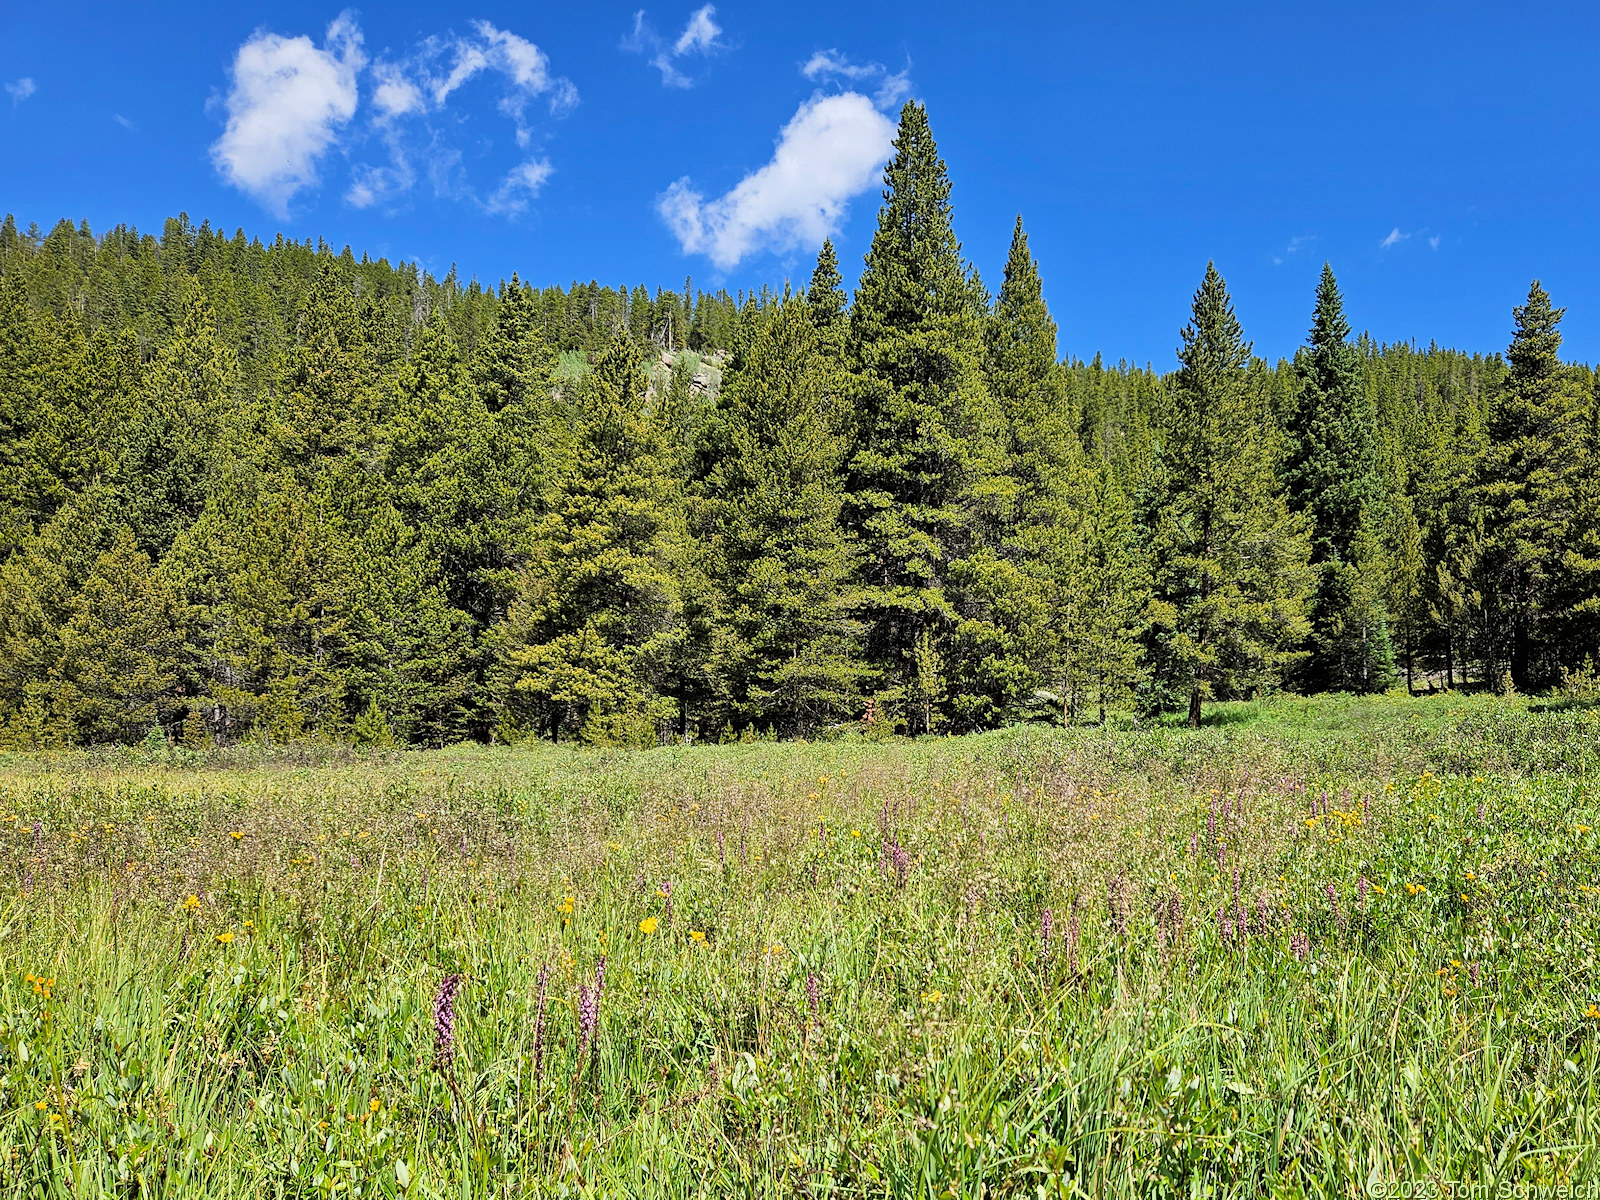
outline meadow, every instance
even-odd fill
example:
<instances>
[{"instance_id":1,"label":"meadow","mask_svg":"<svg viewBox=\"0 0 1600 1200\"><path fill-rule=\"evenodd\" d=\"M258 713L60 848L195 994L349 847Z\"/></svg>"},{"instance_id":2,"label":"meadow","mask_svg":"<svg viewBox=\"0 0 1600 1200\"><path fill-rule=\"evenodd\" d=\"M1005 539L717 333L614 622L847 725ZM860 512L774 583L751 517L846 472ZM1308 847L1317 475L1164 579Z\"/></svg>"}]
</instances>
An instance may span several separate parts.
<instances>
[{"instance_id":1,"label":"meadow","mask_svg":"<svg viewBox=\"0 0 1600 1200\"><path fill-rule=\"evenodd\" d=\"M1016 728L962 738L588 750L555 746L364 752L319 745L0 756L0 1193L9 1196L1349 1196L1472 1183L1535 1196L1600 1180L1600 812L1600 708L1449 695L1221 704L1207 728Z\"/></svg>"}]
</instances>

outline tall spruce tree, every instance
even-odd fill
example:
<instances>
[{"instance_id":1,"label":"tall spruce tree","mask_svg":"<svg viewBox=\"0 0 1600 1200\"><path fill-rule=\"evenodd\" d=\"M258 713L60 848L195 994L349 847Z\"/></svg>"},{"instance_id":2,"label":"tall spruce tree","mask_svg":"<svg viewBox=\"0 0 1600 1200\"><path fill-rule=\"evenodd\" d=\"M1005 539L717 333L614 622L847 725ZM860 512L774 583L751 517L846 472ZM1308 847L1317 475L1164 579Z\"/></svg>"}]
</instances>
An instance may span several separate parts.
<instances>
[{"instance_id":1,"label":"tall spruce tree","mask_svg":"<svg viewBox=\"0 0 1600 1200\"><path fill-rule=\"evenodd\" d=\"M1526 304L1514 309L1515 332L1506 356L1511 371L1490 407L1488 450L1482 462L1478 499L1484 511L1488 633L1496 660L1490 674L1508 669L1517 687L1527 689L1548 684L1560 674L1560 656L1550 637L1561 618L1562 561L1574 514L1574 453L1580 423L1576 380L1560 360L1560 323L1566 310L1552 307L1548 293L1534 280Z\"/></svg>"},{"instance_id":2,"label":"tall spruce tree","mask_svg":"<svg viewBox=\"0 0 1600 1200\"><path fill-rule=\"evenodd\" d=\"M1290 512L1278 478L1273 415L1248 386L1251 355L1222 278L1211 263L1194 298L1192 321L1183 329L1178 368L1162 452L1166 486L1154 539L1153 635L1168 689L1188 699L1188 722L1198 728L1205 699L1246 696L1280 684L1308 630L1307 611L1312 582L1308 521Z\"/></svg>"},{"instance_id":3,"label":"tall spruce tree","mask_svg":"<svg viewBox=\"0 0 1600 1200\"><path fill-rule=\"evenodd\" d=\"M1312 561L1319 567L1309 655L1299 674L1309 690L1382 691L1393 683L1394 665L1381 591L1384 572L1376 536L1385 523L1383 482L1378 467L1375 421L1363 384L1360 350L1349 342L1350 329L1332 267L1325 262L1319 282L1308 344L1296 354L1297 396L1289 426L1289 461L1287 475L1291 507L1310 518Z\"/></svg>"},{"instance_id":4,"label":"tall spruce tree","mask_svg":"<svg viewBox=\"0 0 1600 1200\"><path fill-rule=\"evenodd\" d=\"M946 589L951 568L973 542L975 498L994 471L995 419L982 377L983 323L952 226L948 177L921 105L909 101L903 108L892 157L885 170L884 202L851 310L847 360L853 375L845 525L861 545L866 663L878 674L883 701L910 714L917 730L948 711L927 702L931 688L944 689L928 672L936 655L918 655L918 644L935 647L950 634L955 615Z\"/></svg>"}]
</instances>

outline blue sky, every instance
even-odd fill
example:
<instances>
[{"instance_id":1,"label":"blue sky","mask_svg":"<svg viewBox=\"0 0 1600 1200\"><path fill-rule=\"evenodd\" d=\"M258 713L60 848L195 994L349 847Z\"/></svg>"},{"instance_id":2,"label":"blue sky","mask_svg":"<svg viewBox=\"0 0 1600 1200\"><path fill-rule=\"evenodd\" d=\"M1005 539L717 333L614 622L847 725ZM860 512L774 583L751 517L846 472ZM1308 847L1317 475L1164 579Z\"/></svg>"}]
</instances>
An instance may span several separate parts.
<instances>
[{"instance_id":1,"label":"blue sky","mask_svg":"<svg viewBox=\"0 0 1600 1200\"><path fill-rule=\"evenodd\" d=\"M0 126L5 138L0 208L45 228L61 217L152 229L177 211L268 239L280 230L493 283L515 270L530 280L747 287L807 278L822 233L832 232L850 281L870 240L890 121L903 95L924 101L953 178L958 235L991 288L997 288L1014 215L1023 214L1066 352L1172 365L1178 329L1209 257L1218 261L1257 352L1276 358L1302 341L1320 263L1332 260L1354 325L1381 338L1500 350L1533 276L1567 307L1567 355L1600 360L1600 242L1597 238L1600 7L1576 4L990 4L896 3L561 5L400 1L371 7L248 1L226 5L5 4L0 12Z\"/></svg>"}]
</instances>

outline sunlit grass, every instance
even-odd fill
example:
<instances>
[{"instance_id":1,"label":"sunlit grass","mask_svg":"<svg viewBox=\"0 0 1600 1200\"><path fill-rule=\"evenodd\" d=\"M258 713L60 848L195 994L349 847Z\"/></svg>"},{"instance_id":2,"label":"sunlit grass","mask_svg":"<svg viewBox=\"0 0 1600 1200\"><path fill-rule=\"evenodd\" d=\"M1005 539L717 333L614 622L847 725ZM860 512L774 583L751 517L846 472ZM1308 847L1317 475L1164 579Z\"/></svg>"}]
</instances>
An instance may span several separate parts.
<instances>
[{"instance_id":1,"label":"sunlit grass","mask_svg":"<svg viewBox=\"0 0 1600 1200\"><path fill-rule=\"evenodd\" d=\"M1259 705L1242 720L1200 730L1028 730L927 742L741 745L609 754L547 747L372 756L254 751L185 762L78 756L0 759L0 1180L18 1194L281 1195L656 1194L1037 1195L1348 1193L1377 1178L1556 1183L1600 1172L1600 993L1595 966L1600 849L1593 777L1600 721L1586 711L1531 713L1519 700L1333 700ZM443 978L460 973L454 1087L436 1061L433 1001ZM583 1055L577 1007L605 960L593 1050ZM538 1036L540 967L549 967L544 1035Z\"/></svg>"}]
</instances>

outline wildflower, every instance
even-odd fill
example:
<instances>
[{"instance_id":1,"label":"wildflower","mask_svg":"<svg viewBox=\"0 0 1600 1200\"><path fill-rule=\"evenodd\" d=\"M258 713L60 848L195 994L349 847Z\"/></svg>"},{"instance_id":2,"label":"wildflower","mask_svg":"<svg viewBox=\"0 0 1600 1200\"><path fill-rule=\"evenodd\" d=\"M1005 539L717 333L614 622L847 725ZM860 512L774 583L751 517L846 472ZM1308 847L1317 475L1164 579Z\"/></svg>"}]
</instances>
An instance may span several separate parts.
<instances>
[{"instance_id":1,"label":"wildflower","mask_svg":"<svg viewBox=\"0 0 1600 1200\"><path fill-rule=\"evenodd\" d=\"M198 910L201 905L199 898L192 893L185 898L181 905L186 912L192 913Z\"/></svg>"},{"instance_id":2,"label":"wildflower","mask_svg":"<svg viewBox=\"0 0 1600 1200\"><path fill-rule=\"evenodd\" d=\"M542 1079L542 1070L548 982L551 968L547 959L541 966L537 980L538 992L534 1038L534 1073L536 1091Z\"/></svg>"},{"instance_id":3,"label":"wildflower","mask_svg":"<svg viewBox=\"0 0 1600 1200\"><path fill-rule=\"evenodd\" d=\"M1443 994L1447 997L1455 997L1458 993L1458 989L1451 985L1446 985L1443 989Z\"/></svg>"},{"instance_id":4,"label":"wildflower","mask_svg":"<svg viewBox=\"0 0 1600 1200\"><path fill-rule=\"evenodd\" d=\"M690 930L689 933L691 940L697 943L703 943L706 939L706 935L703 931L697 930Z\"/></svg>"},{"instance_id":5,"label":"wildflower","mask_svg":"<svg viewBox=\"0 0 1600 1200\"><path fill-rule=\"evenodd\" d=\"M1308 935L1302 931L1292 935L1290 942L1290 950L1297 961L1303 961L1310 956L1310 944Z\"/></svg>"},{"instance_id":6,"label":"wildflower","mask_svg":"<svg viewBox=\"0 0 1600 1200\"><path fill-rule=\"evenodd\" d=\"M456 1044L455 1017L455 1000L462 981L461 974L450 974L443 979L436 995L434 1006L435 1054L437 1066L442 1070L452 1067Z\"/></svg>"},{"instance_id":7,"label":"wildflower","mask_svg":"<svg viewBox=\"0 0 1600 1200\"><path fill-rule=\"evenodd\" d=\"M1589 825L1583 824L1576 824L1575 827L1576 831L1580 833L1586 833L1590 832L1591 828Z\"/></svg>"},{"instance_id":8,"label":"wildflower","mask_svg":"<svg viewBox=\"0 0 1600 1200\"><path fill-rule=\"evenodd\" d=\"M598 1023L599 1001L598 989L586 984L579 985L578 1016L580 1039L579 1059L587 1053L594 1039Z\"/></svg>"},{"instance_id":9,"label":"wildflower","mask_svg":"<svg viewBox=\"0 0 1600 1200\"><path fill-rule=\"evenodd\" d=\"M862 832L858 829L851 829L851 836L858 839L862 837Z\"/></svg>"},{"instance_id":10,"label":"wildflower","mask_svg":"<svg viewBox=\"0 0 1600 1200\"><path fill-rule=\"evenodd\" d=\"M247 932L253 932L255 928L253 921L247 919L243 924L243 929Z\"/></svg>"},{"instance_id":11,"label":"wildflower","mask_svg":"<svg viewBox=\"0 0 1600 1200\"><path fill-rule=\"evenodd\" d=\"M805 987L811 1023L820 1025L820 992L818 980L814 973L808 973L806 980Z\"/></svg>"},{"instance_id":12,"label":"wildflower","mask_svg":"<svg viewBox=\"0 0 1600 1200\"><path fill-rule=\"evenodd\" d=\"M573 913L575 904L575 896L569 893L564 896L563 900L557 907L557 911L565 915L569 916Z\"/></svg>"},{"instance_id":13,"label":"wildflower","mask_svg":"<svg viewBox=\"0 0 1600 1200\"><path fill-rule=\"evenodd\" d=\"M639 929L641 933L648 935L652 934L656 931L658 924L657 918L653 916L643 919L639 924Z\"/></svg>"},{"instance_id":14,"label":"wildflower","mask_svg":"<svg viewBox=\"0 0 1600 1200\"><path fill-rule=\"evenodd\" d=\"M46 1110L49 1106L47 1100L40 1100L36 1102L35 1106L37 1110L42 1111Z\"/></svg>"},{"instance_id":15,"label":"wildflower","mask_svg":"<svg viewBox=\"0 0 1600 1200\"><path fill-rule=\"evenodd\" d=\"M1359 880L1358 889L1359 901L1363 911L1366 909L1369 886L1366 876L1362 875Z\"/></svg>"},{"instance_id":16,"label":"wildflower","mask_svg":"<svg viewBox=\"0 0 1600 1200\"><path fill-rule=\"evenodd\" d=\"M938 1004L943 998L943 992L937 989L921 992L921 1000L925 1003L932 1005Z\"/></svg>"},{"instance_id":17,"label":"wildflower","mask_svg":"<svg viewBox=\"0 0 1600 1200\"><path fill-rule=\"evenodd\" d=\"M1045 908L1041 916L1041 952L1040 956L1042 965L1048 967L1050 962L1051 954L1051 943L1053 923L1053 915L1051 909Z\"/></svg>"},{"instance_id":18,"label":"wildflower","mask_svg":"<svg viewBox=\"0 0 1600 1200\"><path fill-rule=\"evenodd\" d=\"M244 831L229 831L229 837L236 843L241 842L245 835Z\"/></svg>"},{"instance_id":19,"label":"wildflower","mask_svg":"<svg viewBox=\"0 0 1600 1200\"><path fill-rule=\"evenodd\" d=\"M375 1113L381 1110L382 1104L381 1100L374 1096L369 1103L369 1112Z\"/></svg>"},{"instance_id":20,"label":"wildflower","mask_svg":"<svg viewBox=\"0 0 1600 1200\"><path fill-rule=\"evenodd\" d=\"M225 945L231 943L234 938L233 931L227 931L222 933L217 934L215 939L217 942Z\"/></svg>"},{"instance_id":21,"label":"wildflower","mask_svg":"<svg viewBox=\"0 0 1600 1200\"><path fill-rule=\"evenodd\" d=\"M1593 1003L1590 1003L1585 1014L1586 1018L1594 1019L1600 1022L1600 1007Z\"/></svg>"}]
</instances>

